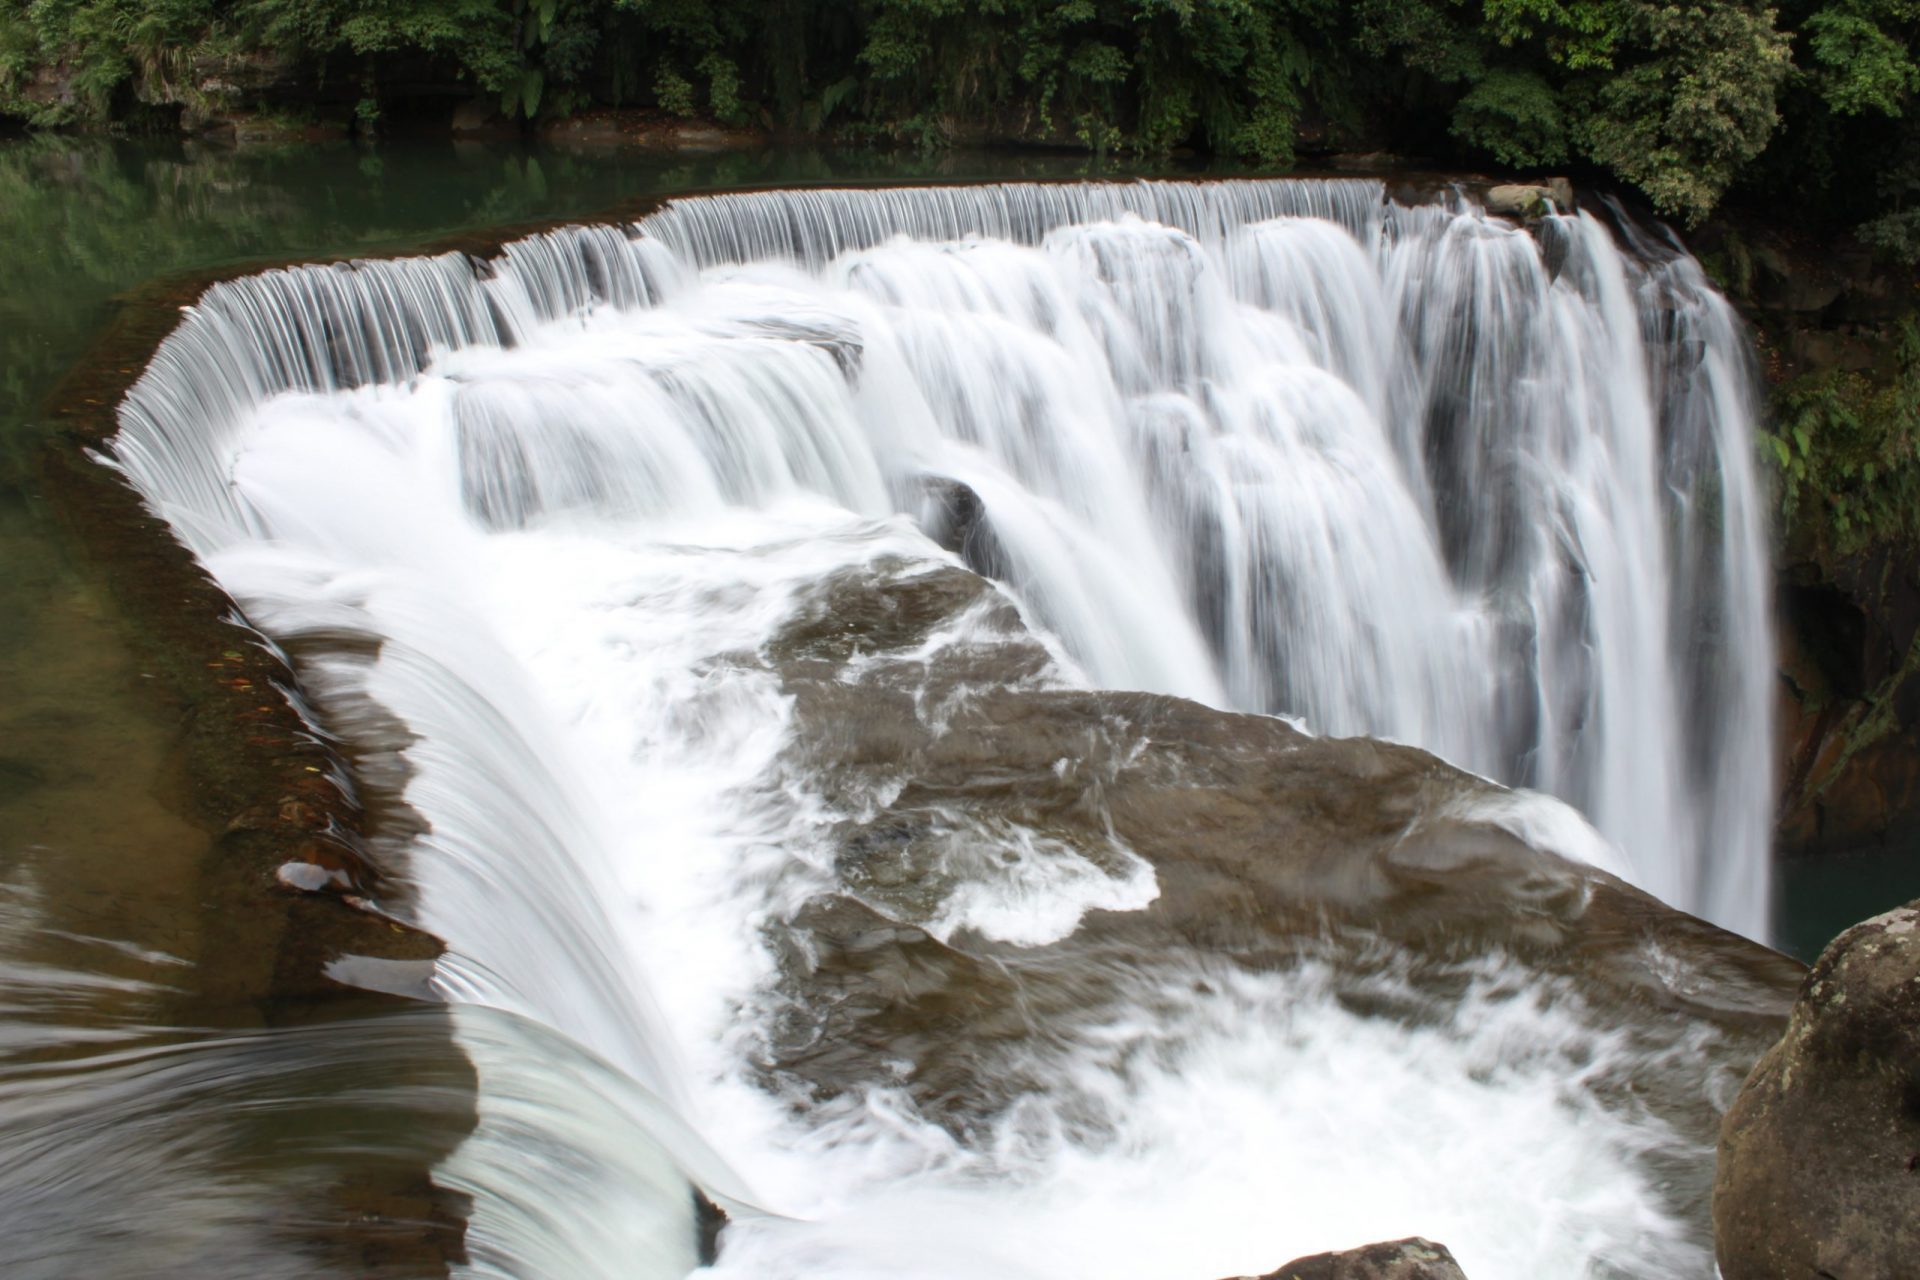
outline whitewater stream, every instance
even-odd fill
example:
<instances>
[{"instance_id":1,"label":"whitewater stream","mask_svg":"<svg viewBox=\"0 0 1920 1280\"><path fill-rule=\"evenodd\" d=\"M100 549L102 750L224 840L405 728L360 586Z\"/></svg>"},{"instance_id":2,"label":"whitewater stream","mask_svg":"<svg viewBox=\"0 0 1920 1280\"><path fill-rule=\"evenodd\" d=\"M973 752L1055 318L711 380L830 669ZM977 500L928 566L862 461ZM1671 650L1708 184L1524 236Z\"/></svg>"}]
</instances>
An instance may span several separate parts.
<instances>
[{"instance_id":1,"label":"whitewater stream","mask_svg":"<svg viewBox=\"0 0 1920 1280\"><path fill-rule=\"evenodd\" d=\"M467 254L279 270L216 286L188 311L122 406L112 459L296 669L313 715L342 742L399 888L383 905L447 941L429 982L478 1072L478 1124L434 1178L473 1197L463 1274L651 1280L702 1265L694 1186L729 1214L711 1273L731 1277L1214 1277L1266 1271L1294 1255L1418 1233L1448 1243L1474 1280L1712 1275L1705 1206L1715 1124L1780 1007L1745 945L1644 896L1756 939L1766 921L1771 762L1768 573L1745 342L1728 307L1676 243L1582 212L1518 227L1445 190L1406 204L1373 180L1294 180L792 191L677 199L632 225L570 228ZM324 869L288 863L289 885L324 888Z\"/></svg>"}]
</instances>

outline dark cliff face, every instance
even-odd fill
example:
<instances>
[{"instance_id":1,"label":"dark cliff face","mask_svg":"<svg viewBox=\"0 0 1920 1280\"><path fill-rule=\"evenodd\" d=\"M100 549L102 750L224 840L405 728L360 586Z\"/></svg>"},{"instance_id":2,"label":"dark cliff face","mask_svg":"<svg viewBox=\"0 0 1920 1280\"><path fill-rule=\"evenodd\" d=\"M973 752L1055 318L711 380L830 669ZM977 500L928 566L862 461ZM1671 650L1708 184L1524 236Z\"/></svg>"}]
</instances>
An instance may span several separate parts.
<instances>
[{"instance_id":1,"label":"dark cliff face","mask_svg":"<svg viewBox=\"0 0 1920 1280\"><path fill-rule=\"evenodd\" d=\"M1847 448L1877 447L1914 467L1909 409L1902 408L1913 374L1904 348L1920 301L1920 271L1891 265L1852 240L1731 216L1703 229L1692 246L1753 327L1768 391L1765 451L1777 446L1787 456L1771 458L1781 510L1776 563L1780 656L1778 848L1787 856L1836 853L1899 839L1920 831L1920 538L1899 477L1873 476L1874 490L1865 492ZM1840 425L1853 426L1853 438L1838 440ZM1861 515L1861 498L1880 506Z\"/></svg>"},{"instance_id":2,"label":"dark cliff face","mask_svg":"<svg viewBox=\"0 0 1920 1280\"><path fill-rule=\"evenodd\" d=\"M1874 544L1848 555L1828 557L1817 547L1788 547L1780 586L1782 799L1779 826L1780 849L1788 855L1828 853L1900 839L1920 828L1920 668L1914 657L1920 634L1920 561L1911 542Z\"/></svg>"}]
</instances>

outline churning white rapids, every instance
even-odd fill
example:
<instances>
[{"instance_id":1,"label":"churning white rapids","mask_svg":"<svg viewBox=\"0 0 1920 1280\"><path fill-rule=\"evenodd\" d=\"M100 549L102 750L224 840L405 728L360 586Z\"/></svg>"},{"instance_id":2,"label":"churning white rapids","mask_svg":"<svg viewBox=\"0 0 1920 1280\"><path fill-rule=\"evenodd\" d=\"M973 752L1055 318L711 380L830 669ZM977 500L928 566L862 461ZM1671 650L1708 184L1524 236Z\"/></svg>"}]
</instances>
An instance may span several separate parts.
<instances>
[{"instance_id":1,"label":"churning white rapids","mask_svg":"<svg viewBox=\"0 0 1920 1280\"><path fill-rule=\"evenodd\" d=\"M472 1275L676 1276L697 1266L687 1176L733 1212L715 1269L728 1276L1210 1277L1265 1270L1295 1254L1418 1233L1448 1242L1475 1280L1712 1274L1697 1213L1672 1193L1711 1153L1623 1087L1653 1050L1589 1013L1578 990L1487 953L1462 965L1441 1009L1387 955L1344 977L1337 955L1261 970L1191 955L1101 982L1099 1000L1013 1054L1040 1085L956 1125L909 1088L910 1045L841 1092L807 1092L765 1067L780 966L768 927L836 888L836 804L815 785L771 643L831 583L967 564L1000 582L1051 656L1018 676L1028 687L1137 689L1293 718L1318 735L1392 738L1517 788L1492 817L1537 845L1604 865L1673 905L1758 937L1767 896L1768 607L1743 346L1727 307L1679 248L1570 213L1521 229L1448 194L1408 207L1373 182L1248 181L788 192L676 200L633 226L577 228L523 239L486 263L461 255L277 271L213 288L186 316L123 406L115 460L264 632L292 648L330 728L362 741L423 822L397 830L417 917L450 944L434 983L447 1000L516 1015L461 1023L481 1074L481 1126L439 1177L473 1193ZM948 886L912 925L1037 949L1070 937L1089 911L1139 911L1158 893L1154 868L1118 844L1097 858L1014 823L957 816ZM977 609L945 624L914 658L926 671L1000 637ZM1657 1048L1669 1066L1713 1038L1698 1027ZM1724 1069L1697 1068L1701 1093L1727 1088Z\"/></svg>"}]
</instances>

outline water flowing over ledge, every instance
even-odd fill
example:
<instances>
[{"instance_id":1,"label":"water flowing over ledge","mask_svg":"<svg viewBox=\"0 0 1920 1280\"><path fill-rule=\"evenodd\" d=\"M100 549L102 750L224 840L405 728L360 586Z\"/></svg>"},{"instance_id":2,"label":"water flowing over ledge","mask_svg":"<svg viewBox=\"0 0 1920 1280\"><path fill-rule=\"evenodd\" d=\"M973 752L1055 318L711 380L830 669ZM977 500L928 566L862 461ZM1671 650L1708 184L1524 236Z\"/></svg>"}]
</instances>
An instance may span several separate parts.
<instances>
[{"instance_id":1,"label":"water flowing over ledge","mask_svg":"<svg viewBox=\"0 0 1920 1280\"><path fill-rule=\"evenodd\" d=\"M1595 1258L1637 1274L1700 1275L1698 1234L1655 1184L1690 1139L1671 1117L1621 1115L1591 1090L1665 1061L1697 1092L1737 1053L1702 1025L1656 1048L1599 1030L1585 995L1492 959L1412 973L1345 951L1241 971L1170 937L1136 970L1101 951L1117 920L1177 917L1193 892L1110 806L1152 765L1202 786L1203 757L1164 762L1130 725L1182 723L1143 703L1059 701L1085 687L1146 690L1422 746L1478 774L1560 795L1591 817L1448 775L1390 857L1449 871L1491 855L1485 836L1428 846L1412 833L1475 823L1619 872L1668 901L1756 935L1765 916L1768 610L1743 348L1730 314L1683 253L1643 242L1627 255L1592 216L1552 217L1531 233L1447 201L1405 208L1367 180L778 192L675 201L632 227L576 227L516 242L487 262L460 255L276 271L215 287L191 310L123 404L115 460L260 627L295 649L314 699L424 821L384 837L417 882L420 921L448 940L438 991L554 1027L628 1084L660 1157L732 1204L804 1212L807 1224L745 1214L722 1264L743 1274L895 1274L910 1245L920 1274L1042 1273L1108 1256L1116 1275L1208 1270L1192 1241L1159 1258L1101 1214L1188 1168L1210 1168L1179 1217L1215 1234L1221 1271L1288 1256L1285 1233L1321 1225L1450 1239L1473 1275L1579 1274ZM1054 990L1053 1030L932 1095L912 1078L927 1028L835 1023L873 990L817 986L840 950L935 974L974 947L1026 972L1028 1005ZM986 714L1011 741L1043 734L1007 695L1099 729L1026 778L1029 795L1051 774L1080 796L1043 819L958 783L935 803L884 757L961 748ZM1335 1071L1401 1097L1446 1097L1451 1119L1415 1133L1356 1106L1357 1145L1323 1203L1295 1169L1243 1181L1272 1152L1335 1144L1284 1119L1312 1104L1314 1073L1268 1069L1336 1046ZM663 1227L648 1250L660 1275L690 1266L656 1174L604 1175L576 1200ZM587 1274L527 1260L568 1232L484 1207L475 1213L478 1272ZM1380 1164L1415 1163L1468 1130L1452 1201L1414 1184L1335 1209ZM1566 1199L1570 1240L1498 1240L1543 1185ZM830 655L809 635L872 616L920 621ZM483 1073L480 1156L521 1122ZM819 920L779 942L821 900L848 893L874 921ZM1003 583L1011 598L954 586L960 562ZM820 1037L873 1045L858 1061L818 1060ZM1329 880L1315 891L1353 907L1375 892ZM1412 1031L1354 1006L1419 1008ZM1550 916L1585 893L1551 875ZM1283 1229L1259 1203L1312 1204ZM1185 1079L1234 1108L1199 1111ZM905 1240L875 1230L881 1213L913 1225ZM1290 739L1229 750L1283 757ZM1391 1219L1418 1208L1459 1228ZM1222 1126L1254 1135L1222 1155ZM1527 1133L1497 1119L1536 1109Z\"/></svg>"},{"instance_id":2,"label":"water flowing over ledge","mask_svg":"<svg viewBox=\"0 0 1920 1280\"><path fill-rule=\"evenodd\" d=\"M164 345L124 406L116 456L199 555L257 532L229 481L230 458L254 408L276 394L403 382L439 353L512 347L597 305L645 309L691 289L694 267L796 260L817 272L842 253L841 281L882 315L836 314L779 280L727 321L732 337L636 372L634 389L593 378L567 396L651 394L676 418L723 413L755 377L805 411L819 348L849 362L884 344L906 366L895 440L866 440L860 423L807 418L717 446L694 439L740 427L683 421L672 434L704 457L628 440L604 421L535 441L541 409L504 403L518 383L462 377L459 446L487 519L518 523L550 509L600 500L658 511L670 501L755 499L783 487L810 488L869 514L924 505L910 485L932 476L995 492L986 509L999 570L1100 685L1159 689L1302 718L1317 731L1411 741L1485 775L1565 796L1634 859L1641 882L1669 901L1757 937L1764 926L1768 824L1769 608L1743 345L1730 312L1685 256L1644 243L1635 261L1591 218L1554 218L1539 235L1445 208L1388 205L1378 183L1356 180L775 192L676 201L632 228L577 227L517 242L488 264L462 255L275 271L215 287ZM743 354L736 386L696 386L684 366ZM937 242L977 235L969 252L870 248L896 233ZM1091 296L1073 297L1056 277L1061 257L1086 270ZM1048 260L999 253L995 237L1031 245L1054 235ZM1049 332L1056 351L1020 349L1019 330ZM754 343L784 337L794 350L769 356Z\"/></svg>"}]
</instances>

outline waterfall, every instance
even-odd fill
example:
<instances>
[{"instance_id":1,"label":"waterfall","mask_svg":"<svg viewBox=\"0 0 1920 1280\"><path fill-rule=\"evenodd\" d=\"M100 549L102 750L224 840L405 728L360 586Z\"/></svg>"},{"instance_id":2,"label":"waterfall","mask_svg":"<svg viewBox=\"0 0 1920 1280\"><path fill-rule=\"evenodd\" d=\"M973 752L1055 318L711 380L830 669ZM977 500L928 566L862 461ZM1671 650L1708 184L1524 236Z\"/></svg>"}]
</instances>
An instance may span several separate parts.
<instances>
[{"instance_id":1,"label":"waterfall","mask_svg":"<svg viewBox=\"0 0 1920 1280\"><path fill-rule=\"evenodd\" d=\"M1768 580L1744 340L1728 307L1678 246L1577 213L1517 227L1449 194L1410 207L1358 179L766 192L675 200L637 223L534 235L484 262L464 255L281 269L215 286L187 313L122 406L113 460L264 631L306 655L302 675L323 708L376 707L405 727L384 750L422 829L391 832L423 923L450 943L437 991L550 1027L646 1100L636 1122L738 1219L720 1269L750 1275L920 1274L1211 1274L1314 1227L1449 1238L1475 1275L1704 1274L1697 1231L1665 1212L1645 1160L1684 1141L1581 1090L1639 1051L1583 1016L1579 994L1487 964L1460 970L1445 1025L1382 1023L1352 1010L1354 980L1381 1001L1420 983L1400 972L1231 973L1203 957L1132 975L1040 1055L1059 1088L957 1130L924 1117L905 1086L808 1099L769 1088L763 1065L784 1009L775 928L846 885L836 831L886 810L908 779L850 797L823 784L829 748L809 740L783 638L850 582L932 592L960 563L996 581L1016 612L969 603L918 643L904 700L936 728L985 688L1142 690L1420 747L1485 778L1563 798L1605 838L1542 799L1501 800L1502 824L1571 857L1602 858L1659 898L1756 938L1765 930L1770 789ZM1139 912L1159 890L1140 857L953 811L940 902L899 909L943 943L957 930L1044 951L1092 912ZM1154 1247L1114 1209L1192 1175L1195 1191L1166 1196L1220 1238ZM1342 1106L1374 1149L1368 1205L1314 1163L1337 1138L1308 1117ZM679 1274L687 1259L669 1245L597 1261L604 1275ZM1500 1238L1551 1187L1562 1234ZM1239 1170L1295 1152L1233 1191L1195 1170L1218 1156ZM1278 1086L1262 1080L1312 1042L1325 1061ZM1378 1176L1393 1161L1430 1163L1445 1188ZM1304 1212L1279 1230L1260 1197L1294 1197ZM1395 1130L1394 1114L1439 1100L1442 1115ZM1420 1204L1437 1222L1399 1231L1392 1211Z\"/></svg>"}]
</instances>

